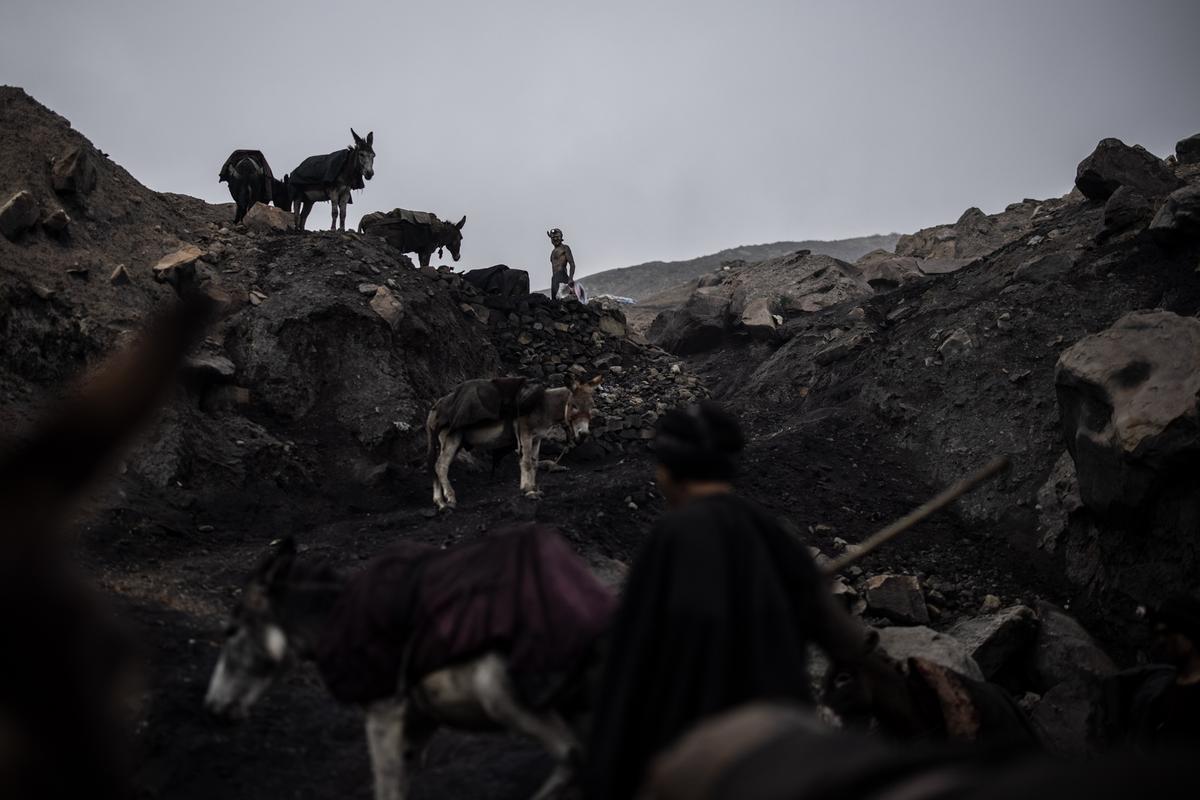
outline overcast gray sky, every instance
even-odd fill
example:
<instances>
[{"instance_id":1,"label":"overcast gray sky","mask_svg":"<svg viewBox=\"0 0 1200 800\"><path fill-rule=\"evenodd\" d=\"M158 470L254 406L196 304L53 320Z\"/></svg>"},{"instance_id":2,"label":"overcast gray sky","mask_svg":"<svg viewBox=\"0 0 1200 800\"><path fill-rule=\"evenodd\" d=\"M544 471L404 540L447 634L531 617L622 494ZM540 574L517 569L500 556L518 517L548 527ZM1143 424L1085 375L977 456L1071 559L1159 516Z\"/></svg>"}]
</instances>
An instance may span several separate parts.
<instances>
[{"instance_id":1,"label":"overcast gray sky","mask_svg":"<svg viewBox=\"0 0 1200 800\"><path fill-rule=\"evenodd\" d=\"M0 0L0 81L25 87L150 187L227 203L229 193L214 178L227 153L238 147L261 148L279 175L307 156L349 145L349 127L375 133L377 175L355 199L354 214L400 206L467 220L462 267L502 263L530 269L536 286L549 283L547 227L563 227L583 273L649 260L686 258L740 244L911 230L955 219L969 205L991 212L1024 197L1056 196L1070 189L1075 165L1104 136L1117 136L1165 155L1179 137L1200 131L1200 3L1195 0L920 0L604 2L561 0L366 2L115 0ZM328 206L314 208L309 227L327 224Z\"/></svg>"}]
</instances>

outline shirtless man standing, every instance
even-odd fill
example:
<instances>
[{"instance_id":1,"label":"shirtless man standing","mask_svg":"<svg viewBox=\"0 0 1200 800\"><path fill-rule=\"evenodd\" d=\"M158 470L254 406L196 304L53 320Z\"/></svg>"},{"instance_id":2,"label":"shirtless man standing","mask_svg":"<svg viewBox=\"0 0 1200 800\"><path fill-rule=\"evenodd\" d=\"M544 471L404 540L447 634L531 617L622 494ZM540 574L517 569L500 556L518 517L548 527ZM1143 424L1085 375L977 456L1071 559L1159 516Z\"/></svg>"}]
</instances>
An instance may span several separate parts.
<instances>
[{"instance_id":1,"label":"shirtless man standing","mask_svg":"<svg viewBox=\"0 0 1200 800\"><path fill-rule=\"evenodd\" d=\"M554 247L550 256L552 271L551 298L557 300L560 287L565 283L574 289L575 285L574 279L575 265L571 248L563 242L563 232L557 228L552 228L547 233Z\"/></svg>"}]
</instances>

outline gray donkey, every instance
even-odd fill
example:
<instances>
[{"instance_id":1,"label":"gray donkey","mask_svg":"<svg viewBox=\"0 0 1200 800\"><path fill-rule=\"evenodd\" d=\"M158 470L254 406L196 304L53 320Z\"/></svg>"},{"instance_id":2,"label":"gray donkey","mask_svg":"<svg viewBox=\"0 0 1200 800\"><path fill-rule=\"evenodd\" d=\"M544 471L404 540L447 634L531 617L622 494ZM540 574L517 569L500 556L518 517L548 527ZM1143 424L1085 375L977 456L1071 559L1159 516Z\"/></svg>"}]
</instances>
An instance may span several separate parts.
<instances>
[{"instance_id":1,"label":"gray donkey","mask_svg":"<svg viewBox=\"0 0 1200 800\"><path fill-rule=\"evenodd\" d=\"M297 230L302 230L314 203L328 201L332 203L332 217L331 230L345 230L346 207L351 201L351 190L364 188L364 180L370 180L374 173L373 131L364 139L351 129L354 142L352 147L327 154L309 157L291 172L288 180Z\"/></svg>"},{"instance_id":2,"label":"gray donkey","mask_svg":"<svg viewBox=\"0 0 1200 800\"><path fill-rule=\"evenodd\" d=\"M600 375L582 383L573 379L568 387L547 389L543 386L528 384L524 378L475 379L462 382L449 394L436 401L427 418L427 465L433 481L433 500L439 510L456 507L457 499L449 480L450 465L462 447L498 451L516 449L520 460L520 490L526 497L540 498L536 477L542 440L555 428L562 426L571 445L588 435L594 407L594 393L603 380Z\"/></svg>"}]
</instances>

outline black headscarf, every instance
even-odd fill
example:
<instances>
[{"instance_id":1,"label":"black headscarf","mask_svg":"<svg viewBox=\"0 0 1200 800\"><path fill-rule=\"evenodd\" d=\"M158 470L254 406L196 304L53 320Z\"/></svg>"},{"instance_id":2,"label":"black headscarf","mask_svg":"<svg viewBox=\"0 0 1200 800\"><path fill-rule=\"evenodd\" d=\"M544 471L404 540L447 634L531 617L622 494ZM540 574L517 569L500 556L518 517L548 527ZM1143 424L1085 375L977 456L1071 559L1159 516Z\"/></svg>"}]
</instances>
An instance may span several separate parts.
<instances>
[{"instance_id":1,"label":"black headscarf","mask_svg":"<svg viewBox=\"0 0 1200 800\"><path fill-rule=\"evenodd\" d=\"M736 472L737 458L744 445L744 438L736 419L714 403L704 402L682 409L675 409L664 415L657 423L653 449L659 462L664 465L675 478L681 480L730 480Z\"/></svg>"}]
</instances>

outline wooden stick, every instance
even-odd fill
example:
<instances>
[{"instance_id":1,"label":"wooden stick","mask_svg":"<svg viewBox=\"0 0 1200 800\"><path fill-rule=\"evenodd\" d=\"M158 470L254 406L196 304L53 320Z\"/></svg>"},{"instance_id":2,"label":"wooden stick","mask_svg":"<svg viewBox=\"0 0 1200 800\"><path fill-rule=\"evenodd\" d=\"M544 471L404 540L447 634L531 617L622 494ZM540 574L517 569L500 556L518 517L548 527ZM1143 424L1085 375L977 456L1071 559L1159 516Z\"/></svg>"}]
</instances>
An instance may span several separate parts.
<instances>
[{"instance_id":1,"label":"wooden stick","mask_svg":"<svg viewBox=\"0 0 1200 800\"><path fill-rule=\"evenodd\" d=\"M1000 456L976 472L948 487L940 493L908 514L879 531L852 550L847 552L829 564L825 569L826 574L832 575L840 572L941 509L1009 467L1010 461L1007 456Z\"/></svg>"}]
</instances>

